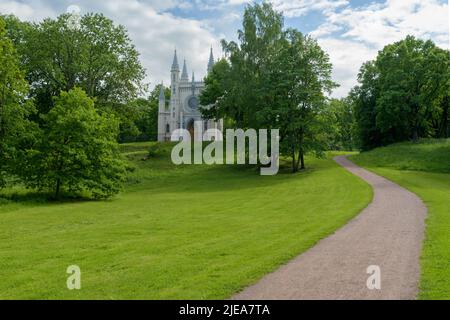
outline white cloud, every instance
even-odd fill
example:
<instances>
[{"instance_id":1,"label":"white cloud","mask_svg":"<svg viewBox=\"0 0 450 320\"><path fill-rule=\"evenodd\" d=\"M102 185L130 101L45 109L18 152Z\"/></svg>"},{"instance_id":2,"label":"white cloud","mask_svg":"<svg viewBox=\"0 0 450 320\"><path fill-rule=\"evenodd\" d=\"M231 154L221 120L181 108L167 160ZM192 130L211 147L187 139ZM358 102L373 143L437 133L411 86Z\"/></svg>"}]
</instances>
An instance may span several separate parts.
<instances>
[{"instance_id":1,"label":"white cloud","mask_svg":"<svg viewBox=\"0 0 450 320\"><path fill-rule=\"evenodd\" d=\"M220 39L206 23L195 19L188 19L175 16L165 11L174 8L185 8L188 2L179 0L151 0L147 1L131 0L116 0L102 1L78 0L75 4L81 8L82 13L93 12L99 12L112 19L114 23L124 25L127 29L133 42L141 55L140 59L148 74L146 81L150 83L151 88L162 81L169 86L171 64L175 47L178 51L178 56L181 65L183 58L187 60L189 72L195 71L197 80L203 77L206 73L210 47L214 48L216 55L221 52ZM24 20L40 21L45 17L55 17L59 14L65 13L68 6L74 3L70 0L41 2L37 0L29 0L25 2L17 1L1 1L0 8L0 13L12 13Z\"/></svg>"},{"instance_id":2,"label":"white cloud","mask_svg":"<svg viewBox=\"0 0 450 320\"><path fill-rule=\"evenodd\" d=\"M376 57L377 51L369 48L363 44L354 41L331 38L319 38L318 41L320 46L329 54L331 62L333 63L333 78L340 86L339 88L335 89L332 96L335 97L343 97L347 95L349 91L356 83L356 77L363 62L371 60Z\"/></svg>"},{"instance_id":3,"label":"white cloud","mask_svg":"<svg viewBox=\"0 0 450 320\"><path fill-rule=\"evenodd\" d=\"M348 7L344 10L331 12L327 16L326 26L338 28L346 30L342 37L348 38L366 43L380 48L389 43L400 40L409 34L422 38L432 38L436 35L448 34L448 23L447 4L434 0L422 1L424 0L389 0L382 4L372 5L365 8L355 9Z\"/></svg>"},{"instance_id":4,"label":"white cloud","mask_svg":"<svg viewBox=\"0 0 450 320\"><path fill-rule=\"evenodd\" d=\"M175 47L177 48L180 64L186 58L190 72L195 71L197 79L204 76L206 72L210 46L212 45L217 53L220 47L217 38L209 28L200 21L176 17L169 13L159 13L151 6L136 0L126 1L110 0L104 9L104 13L116 22L126 26L137 48L141 54L141 60L147 69L152 86L163 80L168 86L170 77L170 68Z\"/></svg>"},{"instance_id":5,"label":"white cloud","mask_svg":"<svg viewBox=\"0 0 450 320\"><path fill-rule=\"evenodd\" d=\"M365 61L374 59L379 51L386 45L400 40L409 35L413 35L419 38L432 40L438 45L444 48L449 48L449 27L448 4L435 0L388 0L383 3L372 4L365 7L357 8L348 7L325 12L326 22L311 33L312 36L319 38L319 42L329 54L335 69L333 75L336 82L340 83L341 87L334 92L333 96L340 97L346 95L355 84L359 68Z\"/></svg>"},{"instance_id":6,"label":"white cloud","mask_svg":"<svg viewBox=\"0 0 450 320\"><path fill-rule=\"evenodd\" d=\"M251 3L253 1L251 0L194 0L195 4L199 10L221 10L232 7L240 6L247 3Z\"/></svg>"},{"instance_id":7,"label":"white cloud","mask_svg":"<svg viewBox=\"0 0 450 320\"><path fill-rule=\"evenodd\" d=\"M46 17L56 17L59 13L64 13L69 5L76 4L82 9L82 13L91 12L100 12L128 29L131 37L141 55L141 60L149 75L147 80L152 86L163 80L168 84L174 47L178 48L180 64L185 57L187 59L189 72L195 71L197 79L205 74L210 45L214 47L217 58L222 52L218 41L222 38L234 39L241 15L242 4L252 2L248 0L111 0L107 1L73 0L0 0L0 13L12 13L25 20L38 21ZM363 62L375 58L378 51L385 45L401 39L410 34L426 39L431 39L444 48L449 48L449 28L448 5L441 0L386 0L355 8L346 0L271 0L276 9L283 11L285 15L292 18L301 17L312 11L321 12L324 18L324 23L311 33L329 54L334 67L333 79L342 86L334 92L334 96L344 96L356 82L357 73ZM213 14L192 18L184 18L172 15L167 11L174 8L190 10L215 10Z\"/></svg>"},{"instance_id":8,"label":"white cloud","mask_svg":"<svg viewBox=\"0 0 450 320\"><path fill-rule=\"evenodd\" d=\"M56 16L55 11L48 6L45 2L38 0L31 0L26 3L18 1L2 1L0 3L0 14L12 14L18 16L21 20L34 21L38 21L43 19L47 17L52 17Z\"/></svg>"},{"instance_id":9,"label":"white cloud","mask_svg":"<svg viewBox=\"0 0 450 320\"><path fill-rule=\"evenodd\" d=\"M283 12L285 16L290 17L296 17L304 15L311 11L321 11L325 13L336 9L343 6L348 5L349 2L346 0L271 0L276 10Z\"/></svg>"}]
</instances>

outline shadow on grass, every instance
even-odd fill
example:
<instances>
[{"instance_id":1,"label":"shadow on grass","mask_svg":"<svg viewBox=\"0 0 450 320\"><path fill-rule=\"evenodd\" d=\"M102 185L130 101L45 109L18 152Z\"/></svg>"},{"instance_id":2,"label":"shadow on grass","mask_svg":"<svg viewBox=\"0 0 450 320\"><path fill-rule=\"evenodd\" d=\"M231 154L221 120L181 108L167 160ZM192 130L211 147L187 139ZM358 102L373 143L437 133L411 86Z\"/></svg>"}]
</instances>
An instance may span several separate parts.
<instances>
[{"instance_id":1,"label":"shadow on grass","mask_svg":"<svg viewBox=\"0 0 450 320\"><path fill-rule=\"evenodd\" d=\"M324 171L332 169L334 164L329 160L314 160L308 159L307 165L307 169L296 173L292 173L291 162L283 158L280 164L280 170L278 174L273 176L260 176L260 167L253 165L183 165L177 166L171 163L169 158L155 157L157 158L151 158L138 164L139 168L130 177L129 183L126 188L130 191L140 191L147 190L154 194L178 192L189 193L209 193L225 191L255 189L264 188L275 185L289 183L300 178L307 178L314 172L318 170Z\"/></svg>"},{"instance_id":2,"label":"shadow on grass","mask_svg":"<svg viewBox=\"0 0 450 320\"><path fill-rule=\"evenodd\" d=\"M55 198L53 194L48 192L40 192L31 190L24 188L10 190L6 189L6 190L0 192L0 206L5 205L13 204L30 205L34 206L37 205L55 205L68 204L88 202L106 202L114 200L114 198L108 199L95 199L85 196L81 195L77 195L66 193L61 194L60 198Z\"/></svg>"},{"instance_id":3,"label":"shadow on grass","mask_svg":"<svg viewBox=\"0 0 450 320\"><path fill-rule=\"evenodd\" d=\"M324 159L312 161L312 157L307 157L307 169L293 174L290 159L282 158L280 162L280 169L278 174L274 176L260 176L260 166L250 165L174 165L170 158L170 151L173 144L152 144L153 151L146 155L141 152L146 149L147 144L141 144L135 147L131 145L127 145L124 151L133 153L127 155L130 168L124 193L140 191L147 191L151 194L172 193L210 193L237 190L256 190L279 184L289 183L300 178L305 179L309 178L312 173L318 170L323 171L333 169L332 161ZM82 195L64 194L60 199L54 199L50 193L31 191L22 187L15 187L0 192L0 204L10 202L35 205L57 205L69 203L115 201L114 197L108 200L96 200Z\"/></svg>"}]
</instances>

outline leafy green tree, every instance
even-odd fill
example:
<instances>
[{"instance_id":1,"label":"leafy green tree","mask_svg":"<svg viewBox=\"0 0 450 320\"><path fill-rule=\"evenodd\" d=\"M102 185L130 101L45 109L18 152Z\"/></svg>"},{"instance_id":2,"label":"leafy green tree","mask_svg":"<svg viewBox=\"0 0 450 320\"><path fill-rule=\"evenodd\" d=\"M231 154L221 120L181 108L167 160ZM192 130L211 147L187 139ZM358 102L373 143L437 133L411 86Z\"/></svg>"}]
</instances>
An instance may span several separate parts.
<instances>
[{"instance_id":1,"label":"leafy green tree","mask_svg":"<svg viewBox=\"0 0 450 320\"><path fill-rule=\"evenodd\" d=\"M352 151L355 146L354 140L355 122L353 111L353 105L350 98L345 98L341 99L331 99L329 102L325 111L326 117L324 117L324 129L328 131L328 149L333 150L345 150Z\"/></svg>"},{"instance_id":2,"label":"leafy green tree","mask_svg":"<svg viewBox=\"0 0 450 320\"><path fill-rule=\"evenodd\" d=\"M442 93L442 97L437 99L437 103L439 104L440 114L435 121L434 127L437 128L437 137L442 138L450 138L450 110L449 106L450 98L450 80L443 88Z\"/></svg>"},{"instance_id":3,"label":"leafy green tree","mask_svg":"<svg viewBox=\"0 0 450 320\"><path fill-rule=\"evenodd\" d=\"M405 40L386 46L379 54L376 61L379 74L380 95L377 102L377 125L382 132L390 132L393 140L404 140L410 138L416 140L420 137L426 136L430 129L427 116L431 111L432 106L429 102L435 88L430 87L435 84L439 85L442 75L441 67L446 67L446 61L433 60L434 51L439 50L431 41L424 41L408 36ZM434 68L437 63L435 72L429 72Z\"/></svg>"},{"instance_id":4,"label":"leafy green tree","mask_svg":"<svg viewBox=\"0 0 450 320\"><path fill-rule=\"evenodd\" d=\"M216 62L211 71L204 80L205 84L205 88L200 95L200 104L203 106L208 106L201 109L202 113L206 118L218 120L226 117L235 119L239 116L235 113L236 109L231 107L235 104L230 100L234 97L228 93L233 84L230 79L231 75L230 64L226 59L222 59Z\"/></svg>"},{"instance_id":5,"label":"leafy green tree","mask_svg":"<svg viewBox=\"0 0 450 320\"><path fill-rule=\"evenodd\" d=\"M367 149L399 141L410 140L417 140L422 137L434 137L445 136L448 129L449 68L449 52L438 47L431 41L425 41L409 36L403 40L387 46L379 53L375 61L369 62L363 65L358 79L360 84L352 91L351 95L355 105L355 115L358 125L358 130L362 149Z\"/></svg>"},{"instance_id":6,"label":"leafy green tree","mask_svg":"<svg viewBox=\"0 0 450 320\"><path fill-rule=\"evenodd\" d=\"M37 24L22 23L12 16L7 19L9 34L13 36L26 71L26 77L32 88L31 93L35 100L39 114L46 114L54 105L53 97L59 95L60 91L68 91L76 87L80 87L92 98L96 98L96 108L105 112L113 112L121 120L121 132L129 134L137 133L134 123L136 112L129 103L135 99L147 88L143 83L145 72L139 60L139 54L123 26L117 26L109 19L100 14L87 14L82 17L78 29L70 25L70 14L64 14L55 19L46 19L42 22Z\"/></svg>"},{"instance_id":7,"label":"leafy green tree","mask_svg":"<svg viewBox=\"0 0 450 320\"><path fill-rule=\"evenodd\" d=\"M113 115L99 115L94 106L94 102L81 88L75 88L67 92L61 92L60 96L55 99L55 107L47 114L42 116L44 124L40 141L29 157L28 165L24 167L23 178L28 186L42 190L52 190L56 199L60 196L62 191L73 193L89 192L95 198L104 198L112 196L120 191L125 175L125 163L121 160L116 139L119 127L118 122Z\"/></svg>"},{"instance_id":8,"label":"leafy green tree","mask_svg":"<svg viewBox=\"0 0 450 320\"><path fill-rule=\"evenodd\" d=\"M378 72L374 62L370 61L363 64L358 75L358 80L360 84L351 90L349 98L353 101L356 124L356 130L358 139L357 143L362 150L368 150L379 146L382 140L382 134L377 127L376 120L377 111L376 108L377 98L379 94L378 77Z\"/></svg>"},{"instance_id":9,"label":"leafy green tree","mask_svg":"<svg viewBox=\"0 0 450 320\"><path fill-rule=\"evenodd\" d=\"M285 34L282 49L267 65L267 75L265 84L262 88L265 93L264 100L269 101L260 117L266 120L266 125L272 128L279 128L281 137L280 143L283 151L292 157L292 169L295 173L300 169L305 169L305 154L309 152L321 155L326 146L326 136L323 131L324 124L320 116L324 111L326 104L325 94L330 92L336 85L331 79L332 66L327 55L320 47L315 40L294 29L288 29Z\"/></svg>"},{"instance_id":10,"label":"leafy green tree","mask_svg":"<svg viewBox=\"0 0 450 320\"><path fill-rule=\"evenodd\" d=\"M239 43L222 41L222 45L230 63L230 71L225 79L224 88L226 94L222 97L223 101L220 105L222 110L232 118L236 126L240 128L248 128L259 129L261 125L258 113L269 102L264 99L262 92L263 90L263 85L266 80L263 75L268 64L273 58L281 44L283 36L283 18L282 14L274 10L271 4L266 1L261 4L248 5L245 10L243 20L243 26L242 30L238 30L238 35ZM222 67L226 70L227 66L223 64Z\"/></svg>"},{"instance_id":11,"label":"leafy green tree","mask_svg":"<svg viewBox=\"0 0 450 320\"><path fill-rule=\"evenodd\" d=\"M427 77L428 81L426 84L426 93L423 98L424 103L430 103L432 106L427 116L431 118L431 126L432 130L430 134L434 137L439 138L449 138L450 126L450 114L449 110L450 90L450 51L441 49L436 47L428 58L432 62L427 65Z\"/></svg>"},{"instance_id":12,"label":"leafy green tree","mask_svg":"<svg viewBox=\"0 0 450 320\"><path fill-rule=\"evenodd\" d=\"M131 122L130 120L131 125L128 130L124 130L123 127L119 136L119 142L124 143L149 140L152 135L152 120L154 120L153 114L157 109L155 110L148 99L142 98L137 98L126 105L129 109L133 110L133 118Z\"/></svg>"},{"instance_id":13,"label":"leafy green tree","mask_svg":"<svg viewBox=\"0 0 450 320\"><path fill-rule=\"evenodd\" d=\"M323 120L320 116L324 111L326 101L325 96L335 85L331 80L331 71L332 67L326 54L314 40L293 29L283 30L283 15L274 10L271 4L265 3L250 5L245 8L242 30L238 31L239 43L221 41L228 59L219 62L205 80L206 86L201 97L202 104L211 106L203 111L204 115L211 118L223 118L232 120L235 126L243 129L252 128L280 129L282 151L292 157L292 168L294 172L305 168L304 154L308 152L321 154L326 145L326 135L323 130Z\"/></svg>"},{"instance_id":14,"label":"leafy green tree","mask_svg":"<svg viewBox=\"0 0 450 320\"><path fill-rule=\"evenodd\" d=\"M32 138L32 125L28 119L29 115L33 112L33 104L27 99L28 89L28 85L20 68L18 55L11 41L6 35L5 22L0 17L0 187L4 185L6 174L12 174L14 170L14 165L21 154L20 150L22 145L28 140Z\"/></svg>"},{"instance_id":15,"label":"leafy green tree","mask_svg":"<svg viewBox=\"0 0 450 320\"><path fill-rule=\"evenodd\" d=\"M136 110L138 115L134 121L134 125L139 131L139 133L134 135L128 136L121 133L120 138L121 142L144 141L156 141L157 139L159 102L159 96L161 84L158 84L152 91L148 98L140 98L136 99L130 103L132 109ZM170 88L164 88L166 101L170 101Z\"/></svg>"}]
</instances>

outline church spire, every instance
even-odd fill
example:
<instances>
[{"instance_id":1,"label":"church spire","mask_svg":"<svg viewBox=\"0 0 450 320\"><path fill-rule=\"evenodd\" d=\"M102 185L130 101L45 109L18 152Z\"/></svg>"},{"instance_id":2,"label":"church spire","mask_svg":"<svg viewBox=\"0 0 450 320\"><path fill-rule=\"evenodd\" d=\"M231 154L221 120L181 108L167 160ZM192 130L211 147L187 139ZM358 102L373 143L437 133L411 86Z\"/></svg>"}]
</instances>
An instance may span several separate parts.
<instances>
[{"instance_id":1,"label":"church spire","mask_svg":"<svg viewBox=\"0 0 450 320\"><path fill-rule=\"evenodd\" d=\"M214 58L213 52L213 48L211 47L209 60L208 65L208 73L211 72L215 63Z\"/></svg>"},{"instance_id":2,"label":"church spire","mask_svg":"<svg viewBox=\"0 0 450 320\"><path fill-rule=\"evenodd\" d=\"M159 99L160 103L161 101L165 101L165 95L163 82L162 81L160 88Z\"/></svg>"},{"instance_id":3,"label":"church spire","mask_svg":"<svg viewBox=\"0 0 450 320\"><path fill-rule=\"evenodd\" d=\"M186 60L184 60L183 69L181 77L182 82L183 81L189 81L189 76L187 71Z\"/></svg>"},{"instance_id":4,"label":"church spire","mask_svg":"<svg viewBox=\"0 0 450 320\"><path fill-rule=\"evenodd\" d=\"M162 82L160 87L159 102L159 112L160 114L165 112L166 110L165 92L163 82ZM157 130L159 130L159 132L161 132L162 128L161 128ZM160 121L159 119L158 122Z\"/></svg>"},{"instance_id":5,"label":"church spire","mask_svg":"<svg viewBox=\"0 0 450 320\"><path fill-rule=\"evenodd\" d=\"M174 57L172 67L172 71L179 71L179 67L177 55L177 50L175 49Z\"/></svg>"}]
</instances>

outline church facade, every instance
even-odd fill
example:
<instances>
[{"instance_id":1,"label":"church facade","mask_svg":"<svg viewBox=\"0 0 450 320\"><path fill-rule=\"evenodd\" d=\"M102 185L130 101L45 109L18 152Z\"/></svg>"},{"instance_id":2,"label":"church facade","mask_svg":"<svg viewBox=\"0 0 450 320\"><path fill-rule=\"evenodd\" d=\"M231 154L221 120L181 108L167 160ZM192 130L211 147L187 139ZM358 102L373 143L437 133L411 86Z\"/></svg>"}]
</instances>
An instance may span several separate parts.
<instances>
[{"instance_id":1,"label":"church facade","mask_svg":"<svg viewBox=\"0 0 450 320\"><path fill-rule=\"evenodd\" d=\"M163 86L161 88L159 99L158 132L158 142L170 141L172 132L177 129L184 129L188 130L196 141L202 141L201 133L194 136L194 132L204 132L209 129L216 129L223 130L223 121L216 122L212 120L204 119L200 111L199 96L204 87L203 81L196 81L194 73L189 79L186 62L184 60L182 72L180 77L180 69L176 49L171 69L171 94L170 101L166 101ZM206 71L210 72L214 64L214 58L212 48Z\"/></svg>"}]
</instances>

